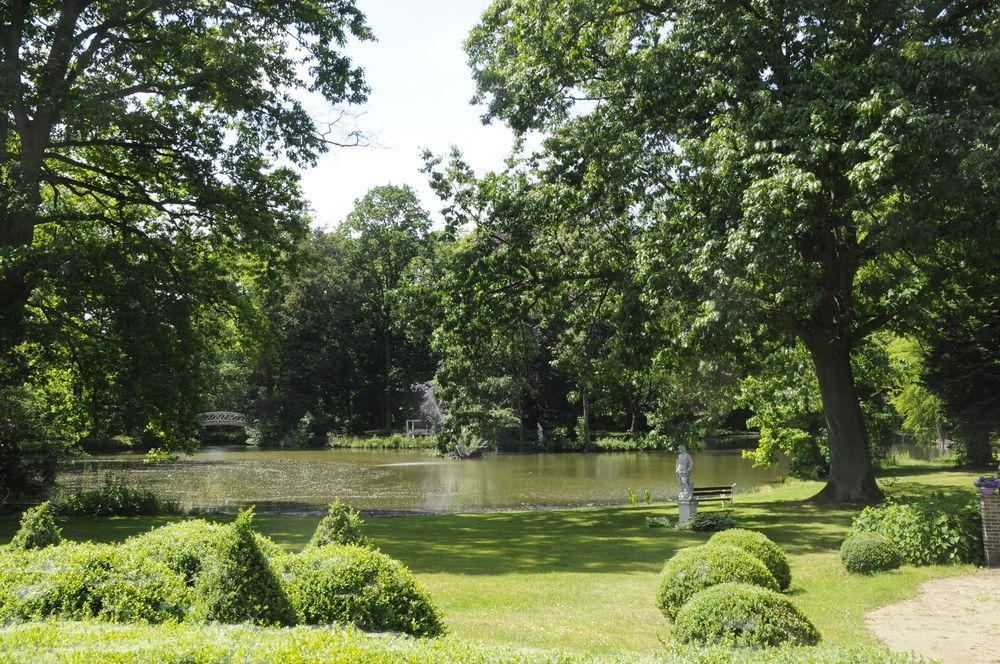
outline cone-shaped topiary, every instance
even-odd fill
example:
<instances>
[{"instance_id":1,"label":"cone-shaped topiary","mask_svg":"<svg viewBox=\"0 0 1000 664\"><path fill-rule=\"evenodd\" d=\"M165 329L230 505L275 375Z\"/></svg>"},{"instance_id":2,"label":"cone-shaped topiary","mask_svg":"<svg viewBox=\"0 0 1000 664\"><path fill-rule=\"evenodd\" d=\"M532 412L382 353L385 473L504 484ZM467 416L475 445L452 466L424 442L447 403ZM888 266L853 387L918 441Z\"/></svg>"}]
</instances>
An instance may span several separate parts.
<instances>
[{"instance_id":1,"label":"cone-shaped topiary","mask_svg":"<svg viewBox=\"0 0 1000 664\"><path fill-rule=\"evenodd\" d=\"M900 551L890 539L881 534L872 532L861 532L850 535L842 544L840 552L843 565L850 572L860 574L868 574L896 569L902 565L902 557Z\"/></svg>"},{"instance_id":2,"label":"cone-shaped topiary","mask_svg":"<svg viewBox=\"0 0 1000 664\"><path fill-rule=\"evenodd\" d=\"M735 528L718 532L709 539L709 544L727 544L743 549L760 560L774 576L780 590L786 590L791 584L791 573L788 559L780 548L764 534L756 531Z\"/></svg>"},{"instance_id":3,"label":"cone-shaped topiary","mask_svg":"<svg viewBox=\"0 0 1000 664\"><path fill-rule=\"evenodd\" d=\"M59 544L62 540L60 528L56 526L53 516L50 502L47 501L27 510L22 515L19 528L9 545L13 548L22 549L34 549Z\"/></svg>"},{"instance_id":4,"label":"cone-shaped topiary","mask_svg":"<svg viewBox=\"0 0 1000 664\"><path fill-rule=\"evenodd\" d=\"M241 512L220 538L211 554L203 559L194 586L195 600L189 617L194 620L215 621L223 623L236 623L251 622L262 625L295 624L295 612L270 562L262 551L251 528L253 509L249 508Z\"/></svg>"},{"instance_id":5,"label":"cone-shaped topiary","mask_svg":"<svg viewBox=\"0 0 1000 664\"><path fill-rule=\"evenodd\" d=\"M367 538L363 535L360 528L363 521L358 511L341 502L337 497L329 506L327 515L321 519L308 545L310 547L315 547L333 544L365 546L369 545Z\"/></svg>"},{"instance_id":6,"label":"cone-shaped topiary","mask_svg":"<svg viewBox=\"0 0 1000 664\"><path fill-rule=\"evenodd\" d=\"M281 563L287 590L299 614L300 621L309 624L352 624L366 631L396 631L418 636L436 636L444 631L439 611L426 591L417 583L409 569L398 561L376 550L350 545L328 545L320 547L309 547L301 553L283 558Z\"/></svg>"},{"instance_id":7,"label":"cone-shaped topiary","mask_svg":"<svg viewBox=\"0 0 1000 664\"><path fill-rule=\"evenodd\" d=\"M673 634L679 641L743 647L766 647L782 645L816 645L820 639L819 633L808 619L789 598L771 590L744 583L723 583L699 592L681 607L675 619Z\"/></svg>"},{"instance_id":8,"label":"cone-shaped topiary","mask_svg":"<svg viewBox=\"0 0 1000 664\"><path fill-rule=\"evenodd\" d=\"M667 618L673 619L682 605L696 593L706 588L726 582L739 582L753 584L775 591L779 588L774 577L762 562L741 548L724 544L713 544L690 547L678 551L664 566L657 598L657 605Z\"/></svg>"}]
</instances>

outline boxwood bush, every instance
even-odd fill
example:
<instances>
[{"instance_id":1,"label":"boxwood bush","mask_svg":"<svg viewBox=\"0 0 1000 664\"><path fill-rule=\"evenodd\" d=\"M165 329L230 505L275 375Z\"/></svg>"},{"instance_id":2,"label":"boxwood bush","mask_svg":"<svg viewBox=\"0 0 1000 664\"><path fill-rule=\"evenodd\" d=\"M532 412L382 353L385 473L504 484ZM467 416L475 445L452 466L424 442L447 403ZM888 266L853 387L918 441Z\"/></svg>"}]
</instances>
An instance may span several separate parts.
<instances>
[{"instance_id":1,"label":"boxwood bush","mask_svg":"<svg viewBox=\"0 0 1000 664\"><path fill-rule=\"evenodd\" d=\"M783 551L771 540L761 532L742 529L729 529L717 533L709 539L709 544L728 544L742 549L754 556L764 564L774 576L780 590L785 590L790 586L792 577L788 560Z\"/></svg>"},{"instance_id":2,"label":"boxwood bush","mask_svg":"<svg viewBox=\"0 0 1000 664\"><path fill-rule=\"evenodd\" d=\"M760 586L772 590L778 590L778 585L773 575L761 561L741 548L725 544L708 544L682 549L667 561L663 569L657 599L657 605L667 618L673 619L682 605L698 592L712 586L728 582L741 582Z\"/></svg>"},{"instance_id":3,"label":"boxwood bush","mask_svg":"<svg viewBox=\"0 0 1000 664\"><path fill-rule=\"evenodd\" d=\"M859 532L851 535L843 542L840 551L841 559L844 566L851 573L868 574L896 569L902 565L902 558L899 550L890 539L879 533L871 532Z\"/></svg>"},{"instance_id":4,"label":"boxwood bush","mask_svg":"<svg viewBox=\"0 0 1000 664\"><path fill-rule=\"evenodd\" d=\"M412 574L403 564L375 550L351 545L326 545L318 547L309 547L301 553L284 558L282 562L283 578L301 623L313 624L352 624L366 631L396 631L418 636L437 636L445 630L438 610L425 590L417 583Z\"/></svg>"},{"instance_id":5,"label":"boxwood bush","mask_svg":"<svg viewBox=\"0 0 1000 664\"><path fill-rule=\"evenodd\" d=\"M339 544L365 546L369 544L367 539L362 533L360 528L363 521L358 511L344 504L337 498L329 506L327 515L322 518L307 546L322 546L330 544Z\"/></svg>"},{"instance_id":6,"label":"boxwood bush","mask_svg":"<svg viewBox=\"0 0 1000 664\"><path fill-rule=\"evenodd\" d=\"M45 502L35 507L27 509L22 515L19 528L9 545L15 549L34 549L59 544L62 540L61 529L57 527L53 518L50 502Z\"/></svg>"},{"instance_id":7,"label":"boxwood bush","mask_svg":"<svg viewBox=\"0 0 1000 664\"><path fill-rule=\"evenodd\" d=\"M0 561L0 622L19 619L61 618L75 620L95 618L103 620L126 622L144 621L153 623L182 619L190 601L190 592L179 575L158 562L132 553L120 547L87 543L65 543L61 545L23 551L10 550Z\"/></svg>"},{"instance_id":8,"label":"boxwood bush","mask_svg":"<svg viewBox=\"0 0 1000 664\"><path fill-rule=\"evenodd\" d=\"M919 501L895 501L865 508L854 520L852 527L853 532L876 532L888 537L899 550L904 562L915 565L925 565L959 563L981 564L984 558L980 507L976 502L957 504L939 499L928 499Z\"/></svg>"},{"instance_id":9,"label":"boxwood bush","mask_svg":"<svg viewBox=\"0 0 1000 664\"><path fill-rule=\"evenodd\" d=\"M193 589L195 598L189 617L194 620L234 623L250 622L261 625L290 625L296 622L295 611L272 565L259 545L250 526L253 514L252 508L240 513L234 522L227 526L206 557L202 559L200 571L196 575Z\"/></svg>"},{"instance_id":10,"label":"boxwood bush","mask_svg":"<svg viewBox=\"0 0 1000 664\"><path fill-rule=\"evenodd\" d=\"M676 616L673 633L678 640L689 643L718 644L741 647L766 647L782 645L816 645L820 639L818 631L790 599L772 590L753 585L740 583L723 583L699 592L681 607Z\"/></svg>"}]
</instances>

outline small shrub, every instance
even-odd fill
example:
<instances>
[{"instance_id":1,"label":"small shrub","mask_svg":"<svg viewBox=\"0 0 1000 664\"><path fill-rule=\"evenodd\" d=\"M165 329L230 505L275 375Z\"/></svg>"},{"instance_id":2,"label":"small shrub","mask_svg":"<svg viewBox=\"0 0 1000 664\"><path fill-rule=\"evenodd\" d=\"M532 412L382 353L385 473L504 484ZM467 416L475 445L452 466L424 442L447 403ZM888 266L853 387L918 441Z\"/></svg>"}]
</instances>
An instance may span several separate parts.
<instances>
[{"instance_id":1,"label":"small shrub","mask_svg":"<svg viewBox=\"0 0 1000 664\"><path fill-rule=\"evenodd\" d=\"M64 516L145 516L176 513L180 511L176 503L160 499L154 492L144 487L127 483L123 479L109 475L105 477L103 483L98 489L92 490L81 489L74 492L57 496L53 502L54 514Z\"/></svg>"},{"instance_id":2,"label":"small shrub","mask_svg":"<svg viewBox=\"0 0 1000 664\"><path fill-rule=\"evenodd\" d=\"M861 574L868 574L896 569L902 565L902 558L898 548L886 536L873 532L860 532L853 534L846 538L841 547L840 552L842 563L849 572Z\"/></svg>"},{"instance_id":3,"label":"small shrub","mask_svg":"<svg viewBox=\"0 0 1000 664\"><path fill-rule=\"evenodd\" d=\"M424 589L418 585L411 572L401 563L377 551L356 546L326 545L308 548L301 553L282 559L283 574L288 592L297 611L300 622L310 624L352 624L366 631L396 631L418 636L436 636L445 631L438 610Z\"/></svg>"},{"instance_id":4,"label":"small shrub","mask_svg":"<svg viewBox=\"0 0 1000 664\"><path fill-rule=\"evenodd\" d=\"M678 640L688 643L715 644L742 647L767 647L783 645L816 645L820 639L818 631L790 599L772 590L753 585L740 583L723 583L699 592L680 608L676 618L673 633Z\"/></svg>"},{"instance_id":5,"label":"small shrub","mask_svg":"<svg viewBox=\"0 0 1000 664\"><path fill-rule=\"evenodd\" d=\"M721 512L707 512L705 513L697 513L683 526L687 529L702 532L712 532L723 531L727 529L735 527L737 523L734 517L727 513Z\"/></svg>"},{"instance_id":6,"label":"small shrub","mask_svg":"<svg viewBox=\"0 0 1000 664\"><path fill-rule=\"evenodd\" d=\"M195 600L190 615L191 619L226 623L250 622L262 625L295 624L295 612L270 562L262 551L250 526L253 514L251 508L242 512L233 523L227 526L209 555L202 559L200 572L195 577Z\"/></svg>"},{"instance_id":7,"label":"small shrub","mask_svg":"<svg viewBox=\"0 0 1000 664\"><path fill-rule=\"evenodd\" d=\"M732 582L747 583L778 591L778 582L762 562L741 548L724 544L713 544L690 547L679 551L664 565L656 604L668 618L673 619L682 605L698 592L704 589L721 583Z\"/></svg>"},{"instance_id":8,"label":"small shrub","mask_svg":"<svg viewBox=\"0 0 1000 664\"><path fill-rule=\"evenodd\" d=\"M980 508L976 502L957 505L947 501L928 499L917 501L895 501L865 508L853 521L852 532L877 532L887 537L898 549L904 562L915 565L927 565L957 563L981 563L984 559Z\"/></svg>"},{"instance_id":9,"label":"small shrub","mask_svg":"<svg viewBox=\"0 0 1000 664\"><path fill-rule=\"evenodd\" d=\"M31 620L54 618L73 620L97 619L121 622L159 622L182 619L190 602L190 593L179 576L158 562L139 556L119 547L89 543L67 543L5 556L0 564L0 622L16 619Z\"/></svg>"},{"instance_id":10,"label":"small shrub","mask_svg":"<svg viewBox=\"0 0 1000 664\"><path fill-rule=\"evenodd\" d=\"M327 515L321 519L308 545L312 547L333 544L368 546L369 542L361 531L361 525L363 521L358 511L343 503L337 498L329 506Z\"/></svg>"},{"instance_id":11,"label":"small shrub","mask_svg":"<svg viewBox=\"0 0 1000 664\"><path fill-rule=\"evenodd\" d=\"M727 529L712 536L709 540L709 544L728 544L742 549L754 556L764 564L774 576L781 591L787 589L791 583L791 573L788 559L780 548L763 533L742 529Z\"/></svg>"},{"instance_id":12,"label":"small shrub","mask_svg":"<svg viewBox=\"0 0 1000 664\"><path fill-rule=\"evenodd\" d=\"M30 508L23 513L18 530L10 543L11 548L22 549L31 549L42 548L60 543L62 539L61 534L61 529L57 527L53 518L50 502L45 502L33 508Z\"/></svg>"}]
</instances>

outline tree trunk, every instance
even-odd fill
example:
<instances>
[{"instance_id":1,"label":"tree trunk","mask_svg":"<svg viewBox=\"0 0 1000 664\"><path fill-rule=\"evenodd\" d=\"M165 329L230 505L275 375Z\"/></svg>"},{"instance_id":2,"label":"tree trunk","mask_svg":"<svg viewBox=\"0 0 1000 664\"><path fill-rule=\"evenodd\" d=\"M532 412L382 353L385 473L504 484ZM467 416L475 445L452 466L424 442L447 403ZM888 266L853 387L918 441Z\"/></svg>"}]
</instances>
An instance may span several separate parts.
<instances>
[{"instance_id":1,"label":"tree trunk","mask_svg":"<svg viewBox=\"0 0 1000 664\"><path fill-rule=\"evenodd\" d=\"M991 447L990 436L990 430L988 426L976 426L967 428L963 435L966 451L967 462L971 465L978 468L993 468L995 462Z\"/></svg>"},{"instance_id":2,"label":"tree trunk","mask_svg":"<svg viewBox=\"0 0 1000 664\"><path fill-rule=\"evenodd\" d=\"M820 388L827 427L830 462L830 476L826 487L812 499L821 503L873 503L881 501L884 496L875 481L871 459L868 435L856 388L850 361L850 346L825 330L820 329L801 334L813 360Z\"/></svg>"},{"instance_id":3,"label":"tree trunk","mask_svg":"<svg viewBox=\"0 0 1000 664\"><path fill-rule=\"evenodd\" d=\"M582 394L582 405L583 409L582 424L582 432L584 449L591 449L589 401L588 394L584 391Z\"/></svg>"},{"instance_id":4,"label":"tree trunk","mask_svg":"<svg viewBox=\"0 0 1000 664\"><path fill-rule=\"evenodd\" d=\"M391 397L391 350L388 332L384 338L385 381L384 392L384 427L387 434L391 435L393 431L393 423Z\"/></svg>"},{"instance_id":5,"label":"tree trunk","mask_svg":"<svg viewBox=\"0 0 1000 664\"><path fill-rule=\"evenodd\" d=\"M947 436L943 422L939 416L936 420L937 443L939 450L942 454L946 451L948 445Z\"/></svg>"}]
</instances>

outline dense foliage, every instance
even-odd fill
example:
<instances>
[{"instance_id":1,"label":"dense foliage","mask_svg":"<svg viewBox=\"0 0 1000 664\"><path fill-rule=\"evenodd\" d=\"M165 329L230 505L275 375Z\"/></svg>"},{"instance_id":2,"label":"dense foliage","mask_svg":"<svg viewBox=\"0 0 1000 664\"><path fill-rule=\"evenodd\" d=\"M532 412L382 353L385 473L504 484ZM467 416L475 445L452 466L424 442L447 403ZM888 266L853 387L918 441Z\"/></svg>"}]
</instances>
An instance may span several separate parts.
<instances>
[{"instance_id":1,"label":"dense foliage","mask_svg":"<svg viewBox=\"0 0 1000 664\"><path fill-rule=\"evenodd\" d=\"M684 525L691 530L702 532L716 532L735 527L737 523L736 519L730 514L725 512L698 512Z\"/></svg>"},{"instance_id":2,"label":"dense foliage","mask_svg":"<svg viewBox=\"0 0 1000 664\"><path fill-rule=\"evenodd\" d=\"M73 491L58 494L52 501L52 508L55 513L62 516L129 516L171 514L179 511L176 503L162 499L152 490L136 484L132 484L117 476L106 475L100 485L94 489L79 488Z\"/></svg>"},{"instance_id":3,"label":"dense foliage","mask_svg":"<svg viewBox=\"0 0 1000 664\"><path fill-rule=\"evenodd\" d=\"M979 563L983 560L982 517L978 501L958 503L952 501L911 499L904 501L891 501L884 504L865 508L852 522L853 532L872 532L881 534L891 540L906 563L917 565L964 563Z\"/></svg>"},{"instance_id":4,"label":"dense foliage","mask_svg":"<svg viewBox=\"0 0 1000 664\"><path fill-rule=\"evenodd\" d=\"M673 634L681 641L707 644L720 643L740 647L770 647L786 644L815 646L820 640L819 632L790 599L772 590L749 584L735 583L723 583L699 592L679 610L675 619Z\"/></svg>"},{"instance_id":5,"label":"dense foliage","mask_svg":"<svg viewBox=\"0 0 1000 664\"><path fill-rule=\"evenodd\" d=\"M725 544L714 544L690 547L682 549L666 562L662 572L657 597L657 606L665 616L673 620L683 605L697 593L709 587L728 582L746 583L777 591L778 585L773 575L761 561L743 549Z\"/></svg>"},{"instance_id":6,"label":"dense foliage","mask_svg":"<svg viewBox=\"0 0 1000 664\"><path fill-rule=\"evenodd\" d=\"M416 581L410 571L399 562L377 551L361 547L331 544L308 547L301 553L281 559L282 573L289 595L301 622L309 624L352 624L367 631L386 631L401 632L418 636L437 636L445 631L440 613L427 593Z\"/></svg>"},{"instance_id":7,"label":"dense foliage","mask_svg":"<svg viewBox=\"0 0 1000 664\"><path fill-rule=\"evenodd\" d=\"M845 568L850 572L860 574L868 574L896 569L902 565L902 557L899 550L888 537L876 532L857 532L846 538L842 544L840 551L841 560Z\"/></svg>"},{"instance_id":8,"label":"dense foliage","mask_svg":"<svg viewBox=\"0 0 1000 664\"><path fill-rule=\"evenodd\" d=\"M368 541L361 531L363 521L358 511L343 503L337 498L329 505L327 514L320 521L309 543L309 547L318 547L330 544L368 546Z\"/></svg>"},{"instance_id":9,"label":"dense foliage","mask_svg":"<svg viewBox=\"0 0 1000 664\"><path fill-rule=\"evenodd\" d=\"M763 563L774 576L780 590L784 591L790 586L792 578L788 560L783 551L763 533L744 529L732 528L717 533L709 539L708 544L724 544L741 548L755 557Z\"/></svg>"},{"instance_id":10,"label":"dense foliage","mask_svg":"<svg viewBox=\"0 0 1000 664\"><path fill-rule=\"evenodd\" d=\"M35 549L58 544L62 541L61 530L54 522L52 506L48 501L37 506L27 509L22 515L19 528L10 543L11 548L18 549Z\"/></svg>"}]
</instances>

